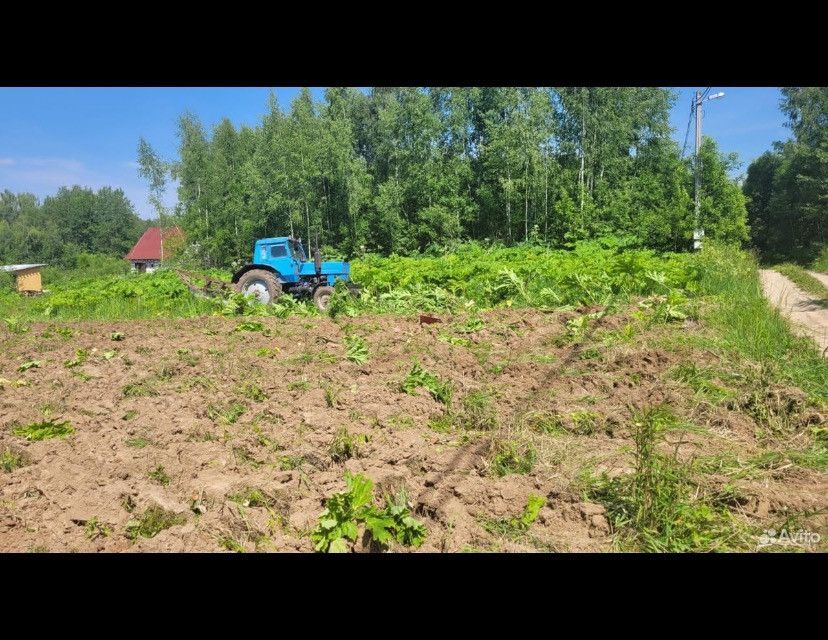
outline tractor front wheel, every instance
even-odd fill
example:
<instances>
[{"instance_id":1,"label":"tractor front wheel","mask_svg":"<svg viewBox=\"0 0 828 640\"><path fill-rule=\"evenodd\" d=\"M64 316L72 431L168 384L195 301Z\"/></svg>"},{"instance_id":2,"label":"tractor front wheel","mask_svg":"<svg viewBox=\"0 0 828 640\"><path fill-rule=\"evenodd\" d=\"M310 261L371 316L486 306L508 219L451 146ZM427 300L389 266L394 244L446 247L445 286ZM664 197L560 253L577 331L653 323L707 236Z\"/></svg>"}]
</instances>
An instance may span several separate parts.
<instances>
[{"instance_id":1,"label":"tractor front wheel","mask_svg":"<svg viewBox=\"0 0 828 640\"><path fill-rule=\"evenodd\" d=\"M313 295L313 302L320 311L324 312L328 310L331 297L334 291L333 287L327 286L320 286L315 289Z\"/></svg>"},{"instance_id":2,"label":"tractor front wheel","mask_svg":"<svg viewBox=\"0 0 828 640\"><path fill-rule=\"evenodd\" d=\"M236 285L236 290L244 294L253 294L259 302L263 304L269 304L277 299L282 292L282 286L275 274L263 269L253 269L243 274Z\"/></svg>"}]
</instances>

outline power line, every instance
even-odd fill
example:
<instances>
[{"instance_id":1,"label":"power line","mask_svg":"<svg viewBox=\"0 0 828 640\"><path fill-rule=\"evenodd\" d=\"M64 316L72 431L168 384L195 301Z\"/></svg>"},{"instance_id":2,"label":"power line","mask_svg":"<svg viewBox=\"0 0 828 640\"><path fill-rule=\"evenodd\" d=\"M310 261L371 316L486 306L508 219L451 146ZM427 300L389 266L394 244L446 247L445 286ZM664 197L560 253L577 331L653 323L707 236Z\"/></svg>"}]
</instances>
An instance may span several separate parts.
<instances>
[{"instance_id":1,"label":"power line","mask_svg":"<svg viewBox=\"0 0 828 640\"><path fill-rule=\"evenodd\" d=\"M688 139L689 135L689 131L693 118L695 111L698 107L696 103L695 94L692 98L690 113L688 120L684 141L682 148L681 157L683 159L686 149ZM712 88L713 87L707 87L702 94L699 100L699 102L703 101Z\"/></svg>"}]
</instances>

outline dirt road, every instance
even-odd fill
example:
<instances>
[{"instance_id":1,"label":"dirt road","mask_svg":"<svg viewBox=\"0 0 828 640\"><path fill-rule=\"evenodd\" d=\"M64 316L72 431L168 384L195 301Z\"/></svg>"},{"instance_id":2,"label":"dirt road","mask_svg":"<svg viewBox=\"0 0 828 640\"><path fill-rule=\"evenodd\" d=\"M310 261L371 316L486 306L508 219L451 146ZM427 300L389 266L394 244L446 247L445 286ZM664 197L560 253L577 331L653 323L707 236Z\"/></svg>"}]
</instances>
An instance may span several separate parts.
<instances>
[{"instance_id":1,"label":"dirt road","mask_svg":"<svg viewBox=\"0 0 828 640\"><path fill-rule=\"evenodd\" d=\"M802 291L792 281L775 271L765 269L760 271L761 280L764 293L768 300L777 307L784 316L790 320L794 329L798 334L812 337L816 342L821 353L828 356L828 309L822 308L812 295ZM828 284L828 276L813 273L815 277Z\"/></svg>"},{"instance_id":2,"label":"dirt road","mask_svg":"<svg viewBox=\"0 0 828 640\"><path fill-rule=\"evenodd\" d=\"M812 271L808 271L809 275L810 275L820 281L824 285L828 288L828 274L821 273Z\"/></svg>"}]
</instances>

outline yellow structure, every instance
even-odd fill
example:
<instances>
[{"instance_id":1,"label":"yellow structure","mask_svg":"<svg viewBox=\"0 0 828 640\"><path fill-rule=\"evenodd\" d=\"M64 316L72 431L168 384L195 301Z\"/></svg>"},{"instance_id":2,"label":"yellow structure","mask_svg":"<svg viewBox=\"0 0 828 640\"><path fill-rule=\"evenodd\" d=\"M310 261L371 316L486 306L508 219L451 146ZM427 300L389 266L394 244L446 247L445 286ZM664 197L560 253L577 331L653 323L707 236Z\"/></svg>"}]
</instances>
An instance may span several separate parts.
<instances>
[{"instance_id":1,"label":"yellow structure","mask_svg":"<svg viewBox=\"0 0 828 640\"><path fill-rule=\"evenodd\" d=\"M42 293L42 282L40 269L46 264L22 264L20 265L12 265L0 266L0 271L11 272L15 274L16 278L17 291L23 293Z\"/></svg>"}]
</instances>

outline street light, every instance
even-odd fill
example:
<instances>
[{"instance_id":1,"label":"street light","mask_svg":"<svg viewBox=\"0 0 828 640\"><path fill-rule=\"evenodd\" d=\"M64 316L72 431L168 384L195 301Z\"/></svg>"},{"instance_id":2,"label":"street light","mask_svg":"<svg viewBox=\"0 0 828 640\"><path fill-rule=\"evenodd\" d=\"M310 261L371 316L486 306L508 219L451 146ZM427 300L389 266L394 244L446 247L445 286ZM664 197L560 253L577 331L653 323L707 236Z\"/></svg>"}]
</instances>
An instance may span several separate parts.
<instances>
[{"instance_id":1,"label":"street light","mask_svg":"<svg viewBox=\"0 0 828 640\"><path fill-rule=\"evenodd\" d=\"M701 248L704 231L701 226L700 215L700 201L701 179L699 168L700 162L699 158L702 136L702 111L701 107L703 102L701 91L696 91L695 96L695 121L696 125L695 146L695 161L694 165L695 181L695 226L693 236L694 243L693 247L695 251ZM724 91L711 95L706 98L708 101L720 98L724 96Z\"/></svg>"}]
</instances>

